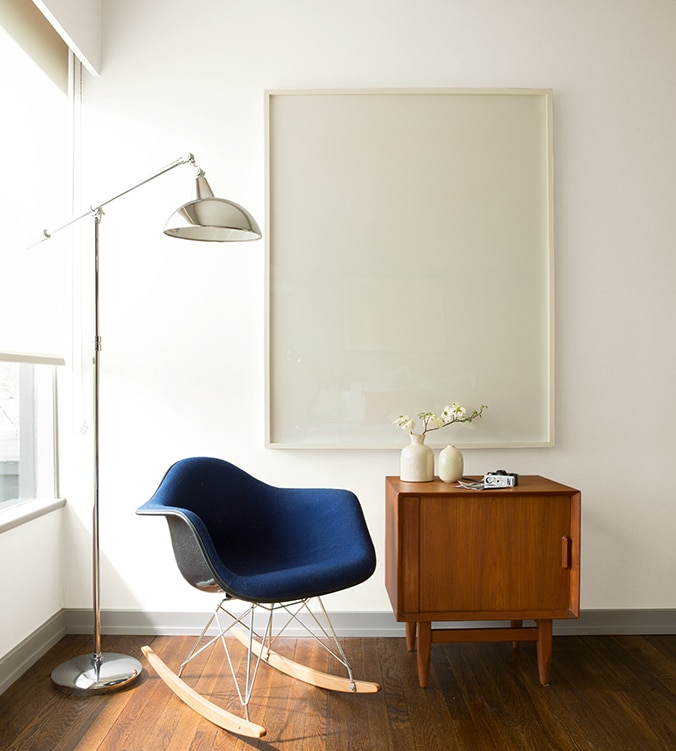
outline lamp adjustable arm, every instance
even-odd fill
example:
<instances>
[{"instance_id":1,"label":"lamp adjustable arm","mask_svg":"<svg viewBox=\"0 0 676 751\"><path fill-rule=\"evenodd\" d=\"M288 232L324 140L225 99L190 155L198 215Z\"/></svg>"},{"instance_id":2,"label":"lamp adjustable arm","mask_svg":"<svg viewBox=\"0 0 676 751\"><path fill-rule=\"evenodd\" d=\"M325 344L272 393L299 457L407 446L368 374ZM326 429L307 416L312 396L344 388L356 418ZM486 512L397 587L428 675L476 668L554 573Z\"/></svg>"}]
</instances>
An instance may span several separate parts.
<instances>
[{"instance_id":1,"label":"lamp adjustable arm","mask_svg":"<svg viewBox=\"0 0 676 751\"><path fill-rule=\"evenodd\" d=\"M85 212L72 218L67 222L52 230L44 229L43 236L40 241L51 238L53 235L86 217L95 215L100 212L103 207L179 166L186 164L191 164L197 170L197 177L203 176L205 172L196 164L195 157L190 153L188 153L163 167L141 181L100 203L93 205Z\"/></svg>"},{"instance_id":2,"label":"lamp adjustable arm","mask_svg":"<svg viewBox=\"0 0 676 751\"><path fill-rule=\"evenodd\" d=\"M99 228L104 206L182 164L190 164L196 168L196 198L183 205L172 214L164 229L165 235L183 239L212 242L228 242L260 239L261 232L254 218L242 207L231 201L215 197L201 169L196 164L192 154L187 154L162 168L140 182L108 199L53 230L44 230L42 240L48 239L55 233L86 217L92 216L94 229L94 306L93 411L92 418L94 439L93 444L94 461L93 516L92 532L93 548L92 556L93 576L94 646L92 654L75 658L58 666L52 673L52 681L57 685L71 691L83 691L87 693L100 693L131 684L143 669L137 659L125 655L101 652L100 564L99 527L99 358L101 347L99 327Z\"/></svg>"}]
</instances>

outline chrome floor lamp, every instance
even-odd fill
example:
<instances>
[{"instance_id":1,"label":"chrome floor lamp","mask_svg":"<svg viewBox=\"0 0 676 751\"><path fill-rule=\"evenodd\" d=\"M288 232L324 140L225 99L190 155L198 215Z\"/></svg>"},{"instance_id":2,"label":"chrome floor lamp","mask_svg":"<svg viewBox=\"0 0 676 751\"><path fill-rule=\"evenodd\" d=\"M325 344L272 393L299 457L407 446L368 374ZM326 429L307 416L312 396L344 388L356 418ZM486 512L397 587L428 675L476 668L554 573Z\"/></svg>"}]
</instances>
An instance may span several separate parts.
<instances>
[{"instance_id":1,"label":"chrome floor lamp","mask_svg":"<svg viewBox=\"0 0 676 751\"><path fill-rule=\"evenodd\" d=\"M99 229L104 206L181 165L190 164L196 171L196 198L177 209L165 225L164 232L171 237L210 242L246 241L260 239L261 233L255 220L244 208L233 202L215 197L201 169L197 165L192 154L187 154L157 171L142 181L101 203L53 230L43 230L44 239L87 217L93 217L94 233L94 337L93 374L94 388L92 425L94 438L93 539L93 593L94 641L92 654L76 657L56 667L51 674L51 679L56 686L73 693L92 695L116 690L131 685L143 671L140 662L131 656L117 653L101 653L99 510L99 358L101 347L99 328Z\"/></svg>"}]
</instances>

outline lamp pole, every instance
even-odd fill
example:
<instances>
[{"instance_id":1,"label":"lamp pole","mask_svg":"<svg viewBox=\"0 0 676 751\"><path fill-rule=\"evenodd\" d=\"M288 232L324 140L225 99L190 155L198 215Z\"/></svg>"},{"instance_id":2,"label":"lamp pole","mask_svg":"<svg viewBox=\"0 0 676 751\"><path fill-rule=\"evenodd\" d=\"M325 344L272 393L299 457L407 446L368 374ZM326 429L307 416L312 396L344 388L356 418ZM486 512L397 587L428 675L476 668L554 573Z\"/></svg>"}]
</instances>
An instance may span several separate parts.
<instances>
[{"instance_id":1,"label":"lamp pole","mask_svg":"<svg viewBox=\"0 0 676 751\"><path fill-rule=\"evenodd\" d=\"M43 231L43 240L88 216L93 217L94 241L94 322L93 365L93 510L92 533L93 603L94 628L92 653L74 658L56 667L51 674L52 683L65 691L85 695L93 695L113 691L133 684L142 672L142 665L136 658L120 653L105 653L101 652L100 543L100 451L99 442L100 366L101 341L99 319L99 232L104 206L181 165L190 163L196 170L196 198L180 207L170 218L164 230L166 235L186 239L220 242L254 240L262 236L255 220L244 208L231 201L215 197L193 155L187 154L155 172L150 176L54 229Z\"/></svg>"}]
</instances>

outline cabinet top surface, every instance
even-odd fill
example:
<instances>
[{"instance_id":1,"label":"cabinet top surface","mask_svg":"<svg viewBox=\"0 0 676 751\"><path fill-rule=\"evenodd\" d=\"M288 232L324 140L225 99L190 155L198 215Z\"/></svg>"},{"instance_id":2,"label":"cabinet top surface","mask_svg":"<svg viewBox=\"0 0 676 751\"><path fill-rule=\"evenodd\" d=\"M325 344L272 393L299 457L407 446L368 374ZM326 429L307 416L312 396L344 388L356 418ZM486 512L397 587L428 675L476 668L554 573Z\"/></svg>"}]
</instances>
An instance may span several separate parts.
<instances>
[{"instance_id":1,"label":"cabinet top surface","mask_svg":"<svg viewBox=\"0 0 676 751\"><path fill-rule=\"evenodd\" d=\"M577 489L537 475L519 475L519 483L516 487L485 490L471 490L460 487L457 482L447 484L436 477L432 482L404 482L397 476L386 476L386 485L390 487L397 493L412 496L419 496L440 494L453 495L471 494L484 496L538 494L569 493L579 493ZM473 479L481 479L481 476L467 476Z\"/></svg>"}]
</instances>

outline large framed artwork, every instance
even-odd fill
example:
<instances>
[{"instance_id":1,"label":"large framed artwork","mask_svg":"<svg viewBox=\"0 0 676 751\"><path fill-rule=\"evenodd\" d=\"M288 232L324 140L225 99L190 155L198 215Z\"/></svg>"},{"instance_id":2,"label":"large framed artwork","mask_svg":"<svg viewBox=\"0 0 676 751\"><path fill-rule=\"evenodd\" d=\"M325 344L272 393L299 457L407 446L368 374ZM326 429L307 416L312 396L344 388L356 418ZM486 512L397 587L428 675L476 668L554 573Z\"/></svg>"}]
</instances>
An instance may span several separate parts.
<instances>
[{"instance_id":1,"label":"large framed artwork","mask_svg":"<svg viewBox=\"0 0 676 751\"><path fill-rule=\"evenodd\" d=\"M398 415L440 410L456 400L469 410L487 404L482 420L429 434L427 443L433 447L454 443L460 447L552 446L554 425L552 94L549 90L514 89L500 90L421 89L415 90L266 91L267 207L267 446L283 448L401 448L404 436L392 422Z\"/></svg>"}]
</instances>

